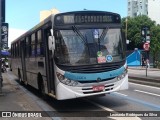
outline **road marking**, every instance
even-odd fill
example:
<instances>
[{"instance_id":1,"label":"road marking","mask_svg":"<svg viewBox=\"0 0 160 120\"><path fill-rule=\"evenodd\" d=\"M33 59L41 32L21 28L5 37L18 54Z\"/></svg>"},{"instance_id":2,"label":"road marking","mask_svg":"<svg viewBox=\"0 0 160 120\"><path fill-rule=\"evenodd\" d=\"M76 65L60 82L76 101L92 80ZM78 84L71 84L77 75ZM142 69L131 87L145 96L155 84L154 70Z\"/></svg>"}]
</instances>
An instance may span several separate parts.
<instances>
[{"instance_id":1,"label":"road marking","mask_svg":"<svg viewBox=\"0 0 160 120\"><path fill-rule=\"evenodd\" d=\"M115 93L123 96L127 96L129 95L121 94L123 93L113 92Z\"/></svg>"},{"instance_id":2,"label":"road marking","mask_svg":"<svg viewBox=\"0 0 160 120\"><path fill-rule=\"evenodd\" d=\"M158 110L159 111L160 110L160 106L158 106L155 104L150 103L143 101L145 100L140 100L132 97L126 96L128 97L117 94L112 93L111 95L115 96L119 96L127 100L129 100L133 102L139 103L140 105L144 105L149 107L157 111Z\"/></svg>"},{"instance_id":3,"label":"road marking","mask_svg":"<svg viewBox=\"0 0 160 120\"><path fill-rule=\"evenodd\" d=\"M84 99L87 101L95 105L95 106L99 106L97 107L104 109L106 111L108 111L115 112L115 111L111 109L101 105L95 102L91 101L87 99Z\"/></svg>"},{"instance_id":4,"label":"road marking","mask_svg":"<svg viewBox=\"0 0 160 120\"><path fill-rule=\"evenodd\" d=\"M156 87L144 85L134 83L130 83L129 81L129 84L139 85L140 86L152 88L156 89L160 89L159 87Z\"/></svg>"},{"instance_id":5,"label":"road marking","mask_svg":"<svg viewBox=\"0 0 160 120\"><path fill-rule=\"evenodd\" d=\"M83 99L85 100L100 108L106 111L108 111L112 113L118 113L118 112L106 107L95 102L91 101L87 99ZM114 117L110 116L112 117L106 117L109 118L116 120L142 120L140 118L135 116L136 117L116 117L112 116Z\"/></svg>"},{"instance_id":6,"label":"road marking","mask_svg":"<svg viewBox=\"0 0 160 120\"><path fill-rule=\"evenodd\" d=\"M160 95L158 94L148 92L139 90L134 90L134 91L143 93L151 95L158 96L160 97Z\"/></svg>"}]
</instances>

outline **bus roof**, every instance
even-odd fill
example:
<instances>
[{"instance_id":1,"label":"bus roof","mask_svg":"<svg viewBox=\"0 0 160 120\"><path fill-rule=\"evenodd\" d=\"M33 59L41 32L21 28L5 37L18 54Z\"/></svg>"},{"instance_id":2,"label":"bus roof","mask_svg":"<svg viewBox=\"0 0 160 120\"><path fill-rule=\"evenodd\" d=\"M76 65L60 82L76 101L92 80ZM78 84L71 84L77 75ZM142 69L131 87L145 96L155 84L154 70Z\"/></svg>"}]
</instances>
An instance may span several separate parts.
<instances>
[{"instance_id":1,"label":"bus roof","mask_svg":"<svg viewBox=\"0 0 160 120\"><path fill-rule=\"evenodd\" d=\"M45 24L54 19L54 15L55 17L59 15L72 14L83 13L81 14L86 13L103 13L115 15L120 16L118 13L109 12L107 11L103 11L89 10L85 10L83 11L73 11L61 13L55 14L53 14L49 16L41 22L36 25L32 28L17 38L13 41L10 43L12 44L16 42L20 39L29 34L38 29Z\"/></svg>"},{"instance_id":2,"label":"bus roof","mask_svg":"<svg viewBox=\"0 0 160 120\"><path fill-rule=\"evenodd\" d=\"M56 14L55 16L62 14L70 14L83 13L105 13L109 14L120 15L120 14L112 12L107 11L103 11L93 10L85 10L81 11L72 11L60 13Z\"/></svg>"}]
</instances>

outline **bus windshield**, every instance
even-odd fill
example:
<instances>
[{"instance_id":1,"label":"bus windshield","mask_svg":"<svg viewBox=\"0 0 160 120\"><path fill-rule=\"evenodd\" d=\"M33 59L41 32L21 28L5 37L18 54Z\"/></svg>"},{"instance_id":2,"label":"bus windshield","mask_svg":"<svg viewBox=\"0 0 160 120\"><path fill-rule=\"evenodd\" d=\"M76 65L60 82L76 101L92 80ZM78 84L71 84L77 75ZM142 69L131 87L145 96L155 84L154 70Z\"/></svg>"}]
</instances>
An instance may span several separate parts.
<instances>
[{"instance_id":1,"label":"bus windshield","mask_svg":"<svg viewBox=\"0 0 160 120\"><path fill-rule=\"evenodd\" d=\"M84 65L95 64L110 63L115 62L122 61L124 56L122 50L123 52L123 46L121 33L121 29L119 28L114 28L94 29L79 29L75 28L71 30L57 30L56 33L56 37L55 41L56 45L55 52L55 60L57 64L66 65Z\"/></svg>"}]
</instances>

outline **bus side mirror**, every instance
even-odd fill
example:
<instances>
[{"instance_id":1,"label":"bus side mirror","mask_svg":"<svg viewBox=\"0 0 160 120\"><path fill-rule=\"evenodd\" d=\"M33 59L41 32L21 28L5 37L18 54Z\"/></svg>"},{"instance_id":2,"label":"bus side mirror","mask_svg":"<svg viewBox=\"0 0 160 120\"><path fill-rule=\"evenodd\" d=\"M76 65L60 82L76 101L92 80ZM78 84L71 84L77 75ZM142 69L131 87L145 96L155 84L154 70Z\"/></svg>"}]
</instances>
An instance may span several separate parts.
<instances>
[{"instance_id":1,"label":"bus side mirror","mask_svg":"<svg viewBox=\"0 0 160 120\"><path fill-rule=\"evenodd\" d=\"M49 50L53 50L51 51L53 52L55 48L55 41L54 36L49 36L48 39L48 44Z\"/></svg>"}]
</instances>

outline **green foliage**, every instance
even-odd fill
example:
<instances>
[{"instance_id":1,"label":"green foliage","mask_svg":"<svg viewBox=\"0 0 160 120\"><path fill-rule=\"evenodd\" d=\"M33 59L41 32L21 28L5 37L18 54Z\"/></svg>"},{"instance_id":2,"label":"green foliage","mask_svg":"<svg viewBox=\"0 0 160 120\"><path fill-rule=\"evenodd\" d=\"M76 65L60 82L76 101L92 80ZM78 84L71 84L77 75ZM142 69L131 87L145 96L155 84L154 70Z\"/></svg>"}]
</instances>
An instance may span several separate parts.
<instances>
[{"instance_id":1,"label":"green foliage","mask_svg":"<svg viewBox=\"0 0 160 120\"><path fill-rule=\"evenodd\" d=\"M134 43L135 44L134 47L139 47L139 45L140 45L142 41L141 36L141 27L143 26L147 26L151 28L151 27L155 25L155 21L152 21L151 19L144 15L140 16L138 16L134 18L129 18L131 17L126 18L122 18L122 23L123 31L125 31L125 35L127 31L127 39ZM126 24L126 20L127 18L127 22ZM126 27L127 25L127 29L126 31Z\"/></svg>"},{"instance_id":2,"label":"green foliage","mask_svg":"<svg viewBox=\"0 0 160 120\"><path fill-rule=\"evenodd\" d=\"M122 18L122 27L123 29L121 30L125 32L125 35L127 31L127 37L126 39L130 40L131 43L129 48L132 50L133 50L138 47L138 48L143 49L142 47L144 43L143 44L143 39L141 37L141 28L142 26L146 26L150 27L151 38L150 41L150 53L151 53L153 57L153 61L160 61L160 56L159 58L160 52L160 25L156 25L156 22L151 20L151 19L144 15L140 16L139 16L132 18L128 17L128 18ZM125 20L127 19L127 21Z\"/></svg>"},{"instance_id":3,"label":"green foliage","mask_svg":"<svg viewBox=\"0 0 160 120\"><path fill-rule=\"evenodd\" d=\"M158 62L159 64L160 58L159 56L160 52L160 26L153 26L152 28L151 35L152 33L151 42L150 52L151 52L153 56L153 60L157 62L156 63Z\"/></svg>"}]
</instances>

